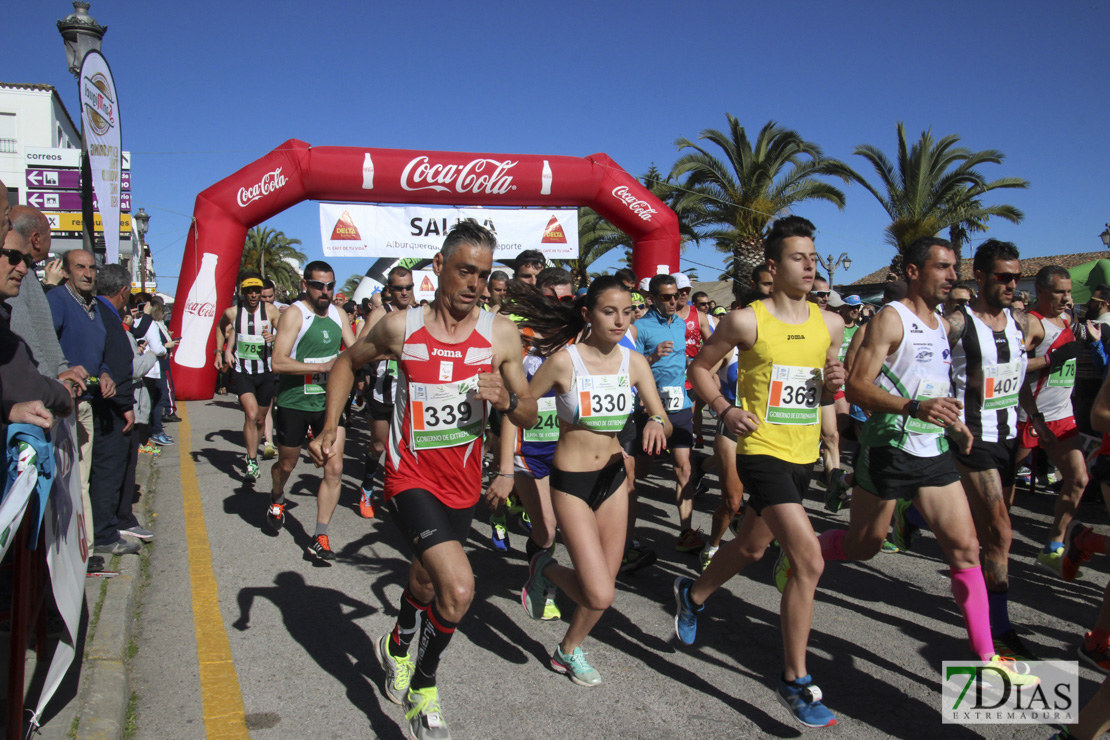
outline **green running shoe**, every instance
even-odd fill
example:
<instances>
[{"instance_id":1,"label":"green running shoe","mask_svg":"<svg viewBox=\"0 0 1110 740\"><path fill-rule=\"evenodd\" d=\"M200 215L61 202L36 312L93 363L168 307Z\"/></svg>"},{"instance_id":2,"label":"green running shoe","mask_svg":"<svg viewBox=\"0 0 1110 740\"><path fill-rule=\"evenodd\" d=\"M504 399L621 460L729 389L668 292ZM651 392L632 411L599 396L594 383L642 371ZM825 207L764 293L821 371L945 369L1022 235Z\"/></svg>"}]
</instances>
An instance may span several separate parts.
<instances>
[{"instance_id":1,"label":"green running shoe","mask_svg":"<svg viewBox=\"0 0 1110 740\"><path fill-rule=\"evenodd\" d=\"M259 464L253 459L248 459L246 466L246 476L255 480L259 479L261 474Z\"/></svg>"},{"instance_id":2,"label":"green running shoe","mask_svg":"<svg viewBox=\"0 0 1110 740\"><path fill-rule=\"evenodd\" d=\"M545 603L541 620L546 621L555 621L561 619L561 611L557 606L553 597L554 591L552 591L550 595L545 599Z\"/></svg>"},{"instance_id":3,"label":"green running shoe","mask_svg":"<svg viewBox=\"0 0 1110 740\"><path fill-rule=\"evenodd\" d=\"M704 572L708 567L719 547L711 547L707 544L699 554L700 567L700 571Z\"/></svg>"},{"instance_id":4,"label":"green running shoe","mask_svg":"<svg viewBox=\"0 0 1110 740\"><path fill-rule=\"evenodd\" d=\"M903 552L899 548L887 539L884 539L883 543L881 547L880 552L886 554L891 554Z\"/></svg>"},{"instance_id":5,"label":"green running shoe","mask_svg":"<svg viewBox=\"0 0 1110 740\"><path fill-rule=\"evenodd\" d=\"M576 647L569 656L561 650L561 646L557 645L551 659L551 668L556 672L567 676L576 684L587 687L598 686L601 682L601 678L598 672L588 664L585 658L585 654L580 647Z\"/></svg>"},{"instance_id":6,"label":"green running shoe","mask_svg":"<svg viewBox=\"0 0 1110 740\"><path fill-rule=\"evenodd\" d=\"M402 705L409 688L415 665L407 653L401 657L396 657L390 654L388 648L388 642L391 638L391 633L387 632L379 640L374 643L374 651L379 664L385 672L384 689L387 696L394 704Z\"/></svg>"},{"instance_id":7,"label":"green running shoe","mask_svg":"<svg viewBox=\"0 0 1110 740\"><path fill-rule=\"evenodd\" d=\"M508 512L515 515L526 514L524 507L516 493L512 491L508 498L506 504Z\"/></svg>"},{"instance_id":8,"label":"green running shoe","mask_svg":"<svg viewBox=\"0 0 1110 740\"><path fill-rule=\"evenodd\" d=\"M835 514L840 511L846 503L850 502L850 496L846 480L847 474L845 470L838 468L831 471L828 478L828 483L825 494L825 509Z\"/></svg>"},{"instance_id":9,"label":"green running shoe","mask_svg":"<svg viewBox=\"0 0 1110 740\"><path fill-rule=\"evenodd\" d=\"M405 718L409 723L409 735L415 740L451 740L450 732L439 705L437 687L429 687L420 690L411 689L407 692L403 704L405 711Z\"/></svg>"},{"instance_id":10,"label":"green running shoe","mask_svg":"<svg viewBox=\"0 0 1110 740\"><path fill-rule=\"evenodd\" d=\"M913 538L919 528L908 522L905 515L912 504L912 500L906 499L897 499L894 514L893 544L902 552L911 551Z\"/></svg>"},{"instance_id":11,"label":"green running shoe","mask_svg":"<svg viewBox=\"0 0 1110 740\"><path fill-rule=\"evenodd\" d=\"M791 576L791 568L789 560L782 548L781 548L773 570L775 584L780 593L783 592L788 581Z\"/></svg>"}]
</instances>

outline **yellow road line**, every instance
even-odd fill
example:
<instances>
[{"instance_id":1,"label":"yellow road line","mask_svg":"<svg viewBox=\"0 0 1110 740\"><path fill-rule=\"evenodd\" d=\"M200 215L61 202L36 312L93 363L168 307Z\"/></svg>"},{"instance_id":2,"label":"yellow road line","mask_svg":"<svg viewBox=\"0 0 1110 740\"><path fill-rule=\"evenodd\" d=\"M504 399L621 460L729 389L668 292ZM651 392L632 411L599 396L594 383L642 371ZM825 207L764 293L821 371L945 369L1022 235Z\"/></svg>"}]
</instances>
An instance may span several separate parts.
<instances>
[{"instance_id":1,"label":"yellow road line","mask_svg":"<svg viewBox=\"0 0 1110 740\"><path fill-rule=\"evenodd\" d=\"M179 405L181 416L178 439L184 518L188 548L188 558L205 730L208 738L249 738L241 689L233 662L229 641L219 608L218 589L212 566L211 552L190 442L191 429L186 404Z\"/></svg>"}]
</instances>

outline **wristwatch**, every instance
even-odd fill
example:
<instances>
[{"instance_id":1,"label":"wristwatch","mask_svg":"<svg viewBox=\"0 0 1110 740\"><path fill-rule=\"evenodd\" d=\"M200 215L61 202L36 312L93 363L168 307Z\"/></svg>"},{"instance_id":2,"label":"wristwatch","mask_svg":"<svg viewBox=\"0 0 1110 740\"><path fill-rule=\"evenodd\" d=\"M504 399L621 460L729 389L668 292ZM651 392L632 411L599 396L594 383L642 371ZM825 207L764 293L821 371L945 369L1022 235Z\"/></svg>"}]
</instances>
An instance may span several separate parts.
<instances>
[{"instance_id":1,"label":"wristwatch","mask_svg":"<svg viewBox=\"0 0 1110 740\"><path fill-rule=\"evenodd\" d=\"M921 402L916 399L912 399L906 408L906 412L908 416L912 417L916 417L920 408Z\"/></svg>"},{"instance_id":2,"label":"wristwatch","mask_svg":"<svg viewBox=\"0 0 1110 740\"><path fill-rule=\"evenodd\" d=\"M510 414L517 408L519 401L518 396L513 392L509 390L509 404L507 408L502 413L506 414Z\"/></svg>"}]
</instances>

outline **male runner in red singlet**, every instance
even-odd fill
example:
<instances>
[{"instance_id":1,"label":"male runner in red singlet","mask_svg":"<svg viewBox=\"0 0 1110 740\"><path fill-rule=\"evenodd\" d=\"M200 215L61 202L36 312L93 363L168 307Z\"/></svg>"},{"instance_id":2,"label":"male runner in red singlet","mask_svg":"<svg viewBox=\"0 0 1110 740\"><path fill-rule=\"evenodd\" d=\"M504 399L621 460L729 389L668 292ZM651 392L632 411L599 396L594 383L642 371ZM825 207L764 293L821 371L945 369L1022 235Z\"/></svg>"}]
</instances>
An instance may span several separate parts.
<instances>
[{"instance_id":1,"label":"male runner in red singlet","mask_svg":"<svg viewBox=\"0 0 1110 740\"><path fill-rule=\"evenodd\" d=\"M441 251L432 262L439 281L436 299L426 308L389 313L337 359L328 385L326 426L309 450L318 465L343 452L335 443L340 417L352 385L354 368L391 354L400 357L394 415L387 452L384 497L387 506L414 552L395 628L375 643L375 652L386 674L385 690L391 700L404 706L411 737L426 740L451 737L437 701L436 671L441 657L473 597L474 575L463 548L475 506L481 496L482 463L487 401L518 426L531 427L537 422L537 404L530 394L522 363L522 346L517 328L509 319L479 308L477 302L491 271L496 237L473 221L463 221L449 231ZM416 659L408 658L409 646L416 632L419 612L425 616Z\"/></svg>"},{"instance_id":2,"label":"male runner in red singlet","mask_svg":"<svg viewBox=\"0 0 1110 740\"><path fill-rule=\"evenodd\" d=\"M1070 328L1070 316L1066 310L1071 301L1071 277L1067 270L1051 264L1039 270L1035 279L1036 304L1024 317L1026 348L1029 353L1025 384L1022 390L1018 432L1020 448L1017 459L1022 461L1030 449L1040 447L1062 474L1063 482L1055 506L1055 516L1048 541L1038 555L1037 562L1040 567L1059 575L1063 551L1064 531L1075 514L1076 507L1088 482L1088 476L1071 399L1076 373L1076 358L1084 349Z\"/></svg>"}]
</instances>

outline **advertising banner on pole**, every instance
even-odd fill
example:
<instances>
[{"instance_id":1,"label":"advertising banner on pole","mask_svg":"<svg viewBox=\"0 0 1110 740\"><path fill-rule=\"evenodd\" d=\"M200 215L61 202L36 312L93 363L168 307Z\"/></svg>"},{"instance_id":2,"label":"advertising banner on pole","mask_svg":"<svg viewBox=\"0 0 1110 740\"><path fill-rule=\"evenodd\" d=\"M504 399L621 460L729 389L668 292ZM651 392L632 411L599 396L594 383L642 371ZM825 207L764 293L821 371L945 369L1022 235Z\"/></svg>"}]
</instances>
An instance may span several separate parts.
<instances>
[{"instance_id":1,"label":"advertising banner on pole","mask_svg":"<svg viewBox=\"0 0 1110 740\"><path fill-rule=\"evenodd\" d=\"M384 206L353 204L320 203L321 239L325 256L374 257L412 257L431 258L440 250L447 231L460 220L472 219L494 231L499 241L495 260L510 259L526 249L540 250L547 258L578 259L578 228L577 209L540 208L503 209L414 206Z\"/></svg>"},{"instance_id":2,"label":"advertising banner on pole","mask_svg":"<svg viewBox=\"0 0 1110 740\"><path fill-rule=\"evenodd\" d=\"M80 71L80 97L84 138L92 174L92 185L98 201L98 210L104 225L104 238L106 249L106 263L113 264L119 261L121 189L121 141L118 99L109 67L106 60L100 52L94 50L86 54Z\"/></svg>"}]
</instances>

